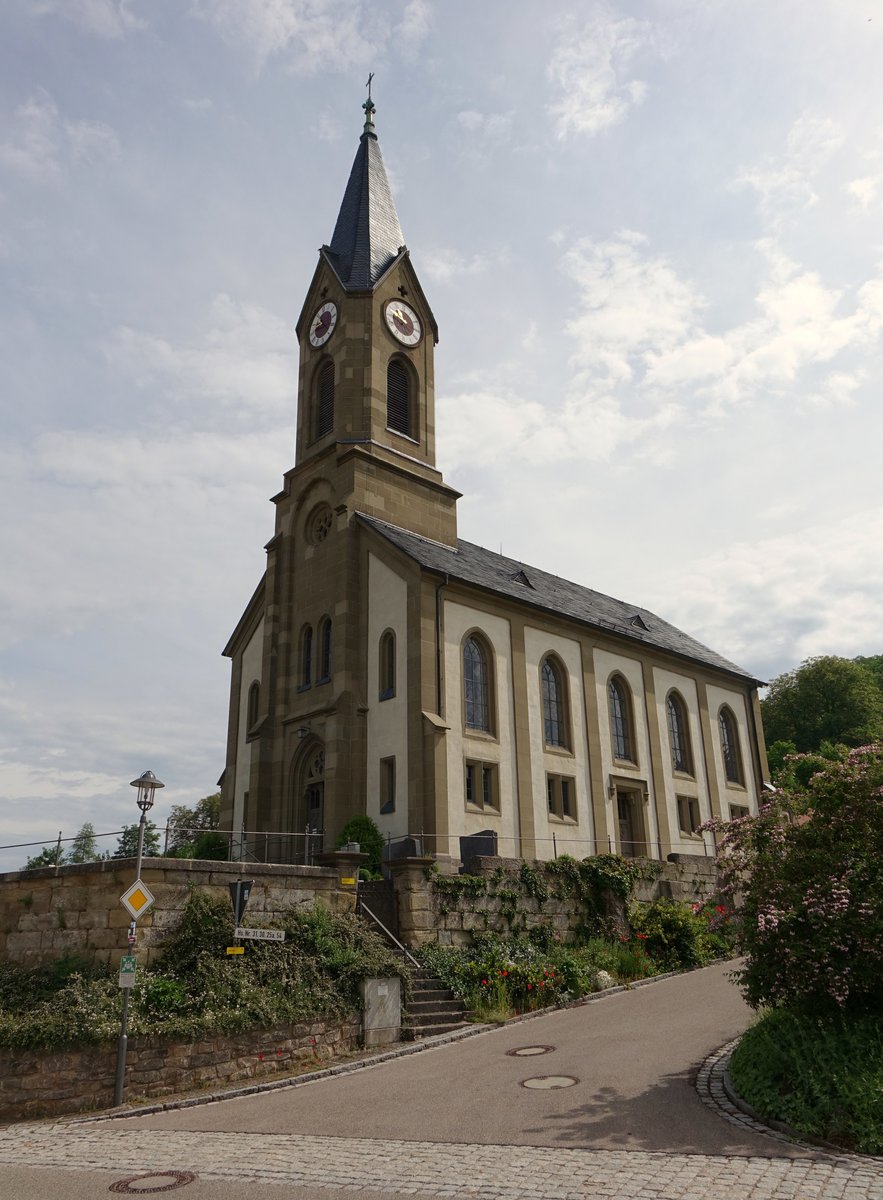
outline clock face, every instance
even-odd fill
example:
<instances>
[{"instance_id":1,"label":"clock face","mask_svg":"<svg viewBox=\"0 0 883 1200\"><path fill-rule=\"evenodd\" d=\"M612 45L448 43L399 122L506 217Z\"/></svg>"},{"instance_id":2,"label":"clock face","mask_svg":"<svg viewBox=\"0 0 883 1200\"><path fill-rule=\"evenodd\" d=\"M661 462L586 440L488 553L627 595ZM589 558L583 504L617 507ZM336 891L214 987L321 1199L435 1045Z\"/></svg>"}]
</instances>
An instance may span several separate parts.
<instances>
[{"instance_id":1,"label":"clock face","mask_svg":"<svg viewBox=\"0 0 883 1200\"><path fill-rule=\"evenodd\" d=\"M310 344L314 347L319 347L325 344L331 336L337 323L338 311L336 305L332 302L327 302L318 309L312 320L309 335Z\"/></svg>"},{"instance_id":2,"label":"clock face","mask_svg":"<svg viewBox=\"0 0 883 1200\"><path fill-rule=\"evenodd\" d=\"M422 327L419 318L414 310L405 302L392 300L388 303L385 310L385 320L390 331L396 339L406 346L415 346L420 340L422 336Z\"/></svg>"}]
</instances>

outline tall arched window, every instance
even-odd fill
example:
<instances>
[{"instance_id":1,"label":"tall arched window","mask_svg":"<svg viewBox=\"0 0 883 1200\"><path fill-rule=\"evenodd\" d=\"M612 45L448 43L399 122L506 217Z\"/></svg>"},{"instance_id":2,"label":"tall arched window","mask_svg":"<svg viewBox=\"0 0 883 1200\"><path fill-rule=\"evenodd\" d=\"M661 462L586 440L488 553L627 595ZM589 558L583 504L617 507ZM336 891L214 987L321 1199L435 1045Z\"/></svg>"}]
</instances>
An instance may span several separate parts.
<instances>
[{"instance_id":1,"label":"tall arched window","mask_svg":"<svg viewBox=\"0 0 883 1200\"><path fill-rule=\"evenodd\" d=\"M303 688L310 687L312 682L313 631L311 625L306 625L303 630L301 638L301 680L299 685Z\"/></svg>"},{"instance_id":2,"label":"tall arched window","mask_svg":"<svg viewBox=\"0 0 883 1200\"><path fill-rule=\"evenodd\" d=\"M608 682L609 713L614 758L635 762L630 702L627 686L621 677L615 676Z\"/></svg>"},{"instance_id":3,"label":"tall arched window","mask_svg":"<svg viewBox=\"0 0 883 1200\"><path fill-rule=\"evenodd\" d=\"M395 635L392 630L386 630L381 637L379 649L379 700L386 700L396 695L396 646Z\"/></svg>"},{"instance_id":4,"label":"tall arched window","mask_svg":"<svg viewBox=\"0 0 883 1200\"><path fill-rule=\"evenodd\" d=\"M332 431L334 422L334 406L335 374L333 362L329 359L325 359L320 366L315 378L314 419L314 440L324 436Z\"/></svg>"},{"instance_id":5,"label":"tall arched window","mask_svg":"<svg viewBox=\"0 0 883 1200\"><path fill-rule=\"evenodd\" d=\"M330 618L324 618L319 626L319 656L317 676L317 682L325 682L331 679L332 665L332 623Z\"/></svg>"},{"instance_id":6,"label":"tall arched window","mask_svg":"<svg viewBox=\"0 0 883 1200\"><path fill-rule=\"evenodd\" d=\"M686 707L681 697L673 691L668 697L666 703L668 731L673 770L693 774L692 757Z\"/></svg>"},{"instance_id":7,"label":"tall arched window","mask_svg":"<svg viewBox=\"0 0 883 1200\"><path fill-rule=\"evenodd\" d=\"M260 699L260 682L256 680L251 683L248 691L246 725L246 732L252 729L257 722L259 713Z\"/></svg>"},{"instance_id":8,"label":"tall arched window","mask_svg":"<svg viewBox=\"0 0 883 1200\"><path fill-rule=\"evenodd\" d=\"M412 394L413 388L411 374L402 358L394 357L389 360L387 372L387 428L414 438L412 412Z\"/></svg>"},{"instance_id":9,"label":"tall arched window","mask_svg":"<svg viewBox=\"0 0 883 1200\"><path fill-rule=\"evenodd\" d=\"M738 732L738 727L732 711L724 706L719 712L719 722L722 754L727 782L744 785L744 778Z\"/></svg>"},{"instance_id":10,"label":"tall arched window","mask_svg":"<svg viewBox=\"0 0 883 1200\"><path fill-rule=\"evenodd\" d=\"M466 728L488 732L492 732L489 656L482 643L475 635L466 638L463 649L464 715Z\"/></svg>"},{"instance_id":11,"label":"tall arched window","mask_svg":"<svg viewBox=\"0 0 883 1200\"><path fill-rule=\"evenodd\" d=\"M562 673L558 665L552 657L547 657L543 660L541 671L542 705L543 709L544 739L546 745L557 747L567 747L569 743L568 734L565 692Z\"/></svg>"}]
</instances>

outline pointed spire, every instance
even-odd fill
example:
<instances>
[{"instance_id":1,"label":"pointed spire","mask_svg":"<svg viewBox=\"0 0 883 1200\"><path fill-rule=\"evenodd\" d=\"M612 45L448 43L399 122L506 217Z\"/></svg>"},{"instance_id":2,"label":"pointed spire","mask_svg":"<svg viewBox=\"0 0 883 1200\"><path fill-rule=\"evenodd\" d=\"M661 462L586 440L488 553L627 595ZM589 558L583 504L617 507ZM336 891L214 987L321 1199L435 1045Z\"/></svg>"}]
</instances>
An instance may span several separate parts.
<instances>
[{"instance_id":1,"label":"pointed spire","mask_svg":"<svg viewBox=\"0 0 883 1200\"><path fill-rule=\"evenodd\" d=\"M372 119L376 110L370 93L372 74L368 80L369 97L362 106L367 116L330 244L322 250L346 291L371 291L402 248L404 240Z\"/></svg>"}]
</instances>

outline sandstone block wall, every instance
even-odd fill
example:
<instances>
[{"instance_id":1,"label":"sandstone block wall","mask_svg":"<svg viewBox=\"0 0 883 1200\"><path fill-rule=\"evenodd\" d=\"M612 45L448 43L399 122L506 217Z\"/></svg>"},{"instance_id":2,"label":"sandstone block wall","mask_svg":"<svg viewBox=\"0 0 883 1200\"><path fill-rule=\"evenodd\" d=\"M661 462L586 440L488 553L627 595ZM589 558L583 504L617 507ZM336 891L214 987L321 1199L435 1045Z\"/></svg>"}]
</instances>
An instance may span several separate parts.
<instances>
[{"instance_id":1,"label":"sandstone block wall","mask_svg":"<svg viewBox=\"0 0 883 1200\"><path fill-rule=\"evenodd\" d=\"M541 926L550 927L564 940L571 940L585 920L585 910L577 898L557 899L551 894L543 901L525 892L518 879L522 860L478 856L466 864L469 874L488 882L487 892L475 894L464 891L454 894L434 882L431 859L403 859L390 863L398 911L399 937L406 946L419 947L433 942L443 945L470 945L476 933L491 932L507 935L513 928L529 929ZM669 861L652 864L660 872L657 878L639 881L634 890L634 898L645 903L661 897L690 902L702 901L716 893L717 873L714 860L700 856L672 855ZM607 917L616 927L627 928L624 904L613 893L606 894ZM530 865L542 873L542 862Z\"/></svg>"},{"instance_id":2,"label":"sandstone block wall","mask_svg":"<svg viewBox=\"0 0 883 1200\"><path fill-rule=\"evenodd\" d=\"M100 962L116 963L127 950L127 929L131 918L119 899L135 880L135 859L116 859L81 865L43 868L0 874L0 959L31 966L47 963L74 951ZM138 921L138 961L144 966L160 951L167 931L177 923L193 885L230 899L228 885L238 879L254 879L245 919L269 924L289 906L321 904L336 912L351 911L355 905L355 888L340 883L341 873L337 866L291 866L145 858L140 876L155 898L155 906Z\"/></svg>"},{"instance_id":3,"label":"sandstone block wall","mask_svg":"<svg viewBox=\"0 0 883 1200\"><path fill-rule=\"evenodd\" d=\"M361 1020L355 1016L351 1020L290 1025L230 1035L212 1035L198 1042L174 1042L156 1037L130 1038L126 1066L126 1100L159 1097L202 1087L219 1087L239 1081L259 1079L299 1068L321 1067L327 1058L357 1047L361 1032ZM0 1121L20 1120L110 1107L113 1103L116 1060L116 1046L101 1046L61 1051L0 1050Z\"/></svg>"}]
</instances>

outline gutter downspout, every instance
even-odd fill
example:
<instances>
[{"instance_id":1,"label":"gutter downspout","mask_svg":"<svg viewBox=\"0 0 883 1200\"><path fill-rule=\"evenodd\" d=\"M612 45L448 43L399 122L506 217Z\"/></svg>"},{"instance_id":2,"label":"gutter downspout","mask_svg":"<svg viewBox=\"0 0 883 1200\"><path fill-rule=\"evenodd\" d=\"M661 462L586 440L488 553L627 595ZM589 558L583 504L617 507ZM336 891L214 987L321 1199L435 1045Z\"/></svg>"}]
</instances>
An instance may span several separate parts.
<instances>
[{"instance_id":1,"label":"gutter downspout","mask_svg":"<svg viewBox=\"0 0 883 1200\"><path fill-rule=\"evenodd\" d=\"M436 709L438 717L443 717L442 692L442 681L443 677L442 668L441 621L441 593L443 589L449 582L449 577L446 573L437 587L435 594L435 629L436 651Z\"/></svg>"}]
</instances>

